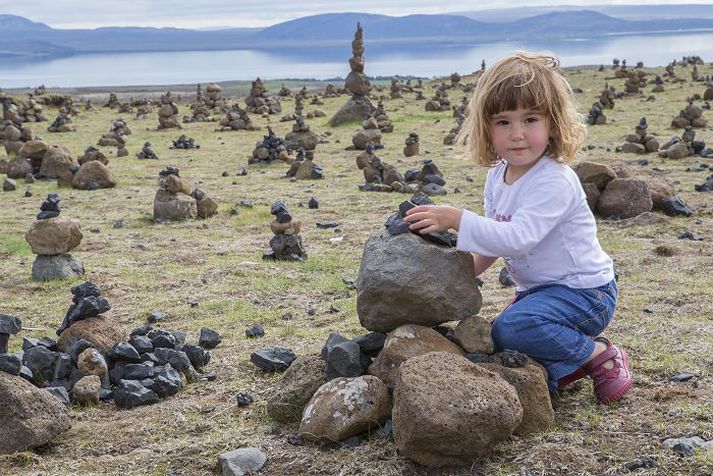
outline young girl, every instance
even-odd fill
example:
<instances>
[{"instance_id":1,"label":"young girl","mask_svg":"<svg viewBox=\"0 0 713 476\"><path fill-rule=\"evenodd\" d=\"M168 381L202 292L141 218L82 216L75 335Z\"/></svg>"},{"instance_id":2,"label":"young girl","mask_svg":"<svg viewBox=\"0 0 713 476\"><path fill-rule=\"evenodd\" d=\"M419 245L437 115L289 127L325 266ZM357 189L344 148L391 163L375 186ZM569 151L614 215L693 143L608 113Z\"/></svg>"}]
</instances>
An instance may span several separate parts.
<instances>
[{"instance_id":1,"label":"young girl","mask_svg":"<svg viewBox=\"0 0 713 476\"><path fill-rule=\"evenodd\" d=\"M598 402L607 403L620 399L632 386L627 353L600 336L610 322L616 305L617 293L612 260L601 248L596 235L596 223L576 173L568 166L584 142L585 132L581 116L576 111L571 88L560 72L557 58L524 52L517 52L497 62L482 75L470 104L470 113L458 138L463 142L467 136L468 151L482 165L488 167L484 198L485 216L448 206L419 206L409 210L406 217L411 229L424 233L458 229L457 249L473 253L476 275L480 275L500 257L504 258L508 272L517 286L515 300L493 321L492 334L496 350L513 349L528 355L547 367L551 391L589 375L593 380Z\"/></svg>"}]
</instances>

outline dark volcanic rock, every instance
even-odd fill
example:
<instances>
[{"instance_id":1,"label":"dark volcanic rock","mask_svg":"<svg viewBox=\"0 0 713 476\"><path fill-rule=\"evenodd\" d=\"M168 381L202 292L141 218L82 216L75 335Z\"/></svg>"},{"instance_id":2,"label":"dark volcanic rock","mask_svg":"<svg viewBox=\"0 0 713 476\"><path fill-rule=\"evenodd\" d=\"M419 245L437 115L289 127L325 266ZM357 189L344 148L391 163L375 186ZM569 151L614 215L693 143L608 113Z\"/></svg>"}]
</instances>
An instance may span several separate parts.
<instances>
[{"instance_id":1,"label":"dark volcanic rock","mask_svg":"<svg viewBox=\"0 0 713 476\"><path fill-rule=\"evenodd\" d=\"M141 362L141 359L138 352L131 344L124 342L119 343L112 347L108 354L108 358L114 362L121 362L119 361L136 363Z\"/></svg>"},{"instance_id":2,"label":"dark volcanic rock","mask_svg":"<svg viewBox=\"0 0 713 476\"><path fill-rule=\"evenodd\" d=\"M278 347L273 347L271 348L261 348L251 354L250 359L256 366L262 370L270 372L282 371L286 370L295 359L296 355L289 349Z\"/></svg>"},{"instance_id":3,"label":"dark volcanic rock","mask_svg":"<svg viewBox=\"0 0 713 476\"><path fill-rule=\"evenodd\" d=\"M209 350L215 348L221 343L221 339L219 333L209 328L205 327L201 329L199 341L199 345L204 348Z\"/></svg>"},{"instance_id":4,"label":"dark volcanic rock","mask_svg":"<svg viewBox=\"0 0 713 476\"><path fill-rule=\"evenodd\" d=\"M157 403L159 399L158 395L153 391L145 387L136 381L130 380L122 380L115 390L113 396L115 404L120 407L129 409L143 405Z\"/></svg>"},{"instance_id":5,"label":"dark volcanic rock","mask_svg":"<svg viewBox=\"0 0 713 476\"><path fill-rule=\"evenodd\" d=\"M199 369L205 367L210 361L210 353L206 351L203 347L198 346L189 344L187 344L182 347L182 351L185 352L194 368Z\"/></svg>"}]
</instances>

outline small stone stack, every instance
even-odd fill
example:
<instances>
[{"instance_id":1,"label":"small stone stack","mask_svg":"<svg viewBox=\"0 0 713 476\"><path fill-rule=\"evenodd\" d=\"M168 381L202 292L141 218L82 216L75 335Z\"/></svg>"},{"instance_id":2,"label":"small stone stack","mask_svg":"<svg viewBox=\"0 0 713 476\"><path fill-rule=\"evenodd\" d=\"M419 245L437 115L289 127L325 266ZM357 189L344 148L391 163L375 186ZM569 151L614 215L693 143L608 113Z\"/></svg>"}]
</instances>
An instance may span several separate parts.
<instances>
[{"instance_id":1,"label":"small stone stack","mask_svg":"<svg viewBox=\"0 0 713 476\"><path fill-rule=\"evenodd\" d=\"M101 151L92 146L88 146L84 151L82 156L78 157L78 161L79 165L83 165L85 163L94 160L98 160L106 166L109 162L107 158Z\"/></svg>"},{"instance_id":2,"label":"small stone stack","mask_svg":"<svg viewBox=\"0 0 713 476\"><path fill-rule=\"evenodd\" d=\"M626 142L621 147L621 152L630 153L644 154L658 151L659 147L659 142L651 135L647 134L648 124L646 118L642 117L635 128L635 134L631 134L626 137Z\"/></svg>"},{"instance_id":3,"label":"small stone stack","mask_svg":"<svg viewBox=\"0 0 713 476\"><path fill-rule=\"evenodd\" d=\"M651 92L654 93L660 93L664 92L664 82L660 75L657 74L652 82L654 86ZM712 96L713 98L713 93Z\"/></svg>"},{"instance_id":4,"label":"small stone stack","mask_svg":"<svg viewBox=\"0 0 713 476\"><path fill-rule=\"evenodd\" d=\"M599 104L602 109L613 109L617 95L614 87L609 85L605 83L605 87L600 93L598 100Z\"/></svg>"},{"instance_id":5,"label":"small stone stack","mask_svg":"<svg viewBox=\"0 0 713 476\"><path fill-rule=\"evenodd\" d=\"M249 96L244 99L247 106L247 111L251 113L264 114L279 114L281 111L281 105L278 97L271 96L267 91L263 84L262 80L258 77L252 84L251 90Z\"/></svg>"},{"instance_id":6,"label":"small stone stack","mask_svg":"<svg viewBox=\"0 0 713 476\"><path fill-rule=\"evenodd\" d=\"M226 116L220 122L221 126L221 130L246 130L251 131L256 130L259 128L253 125L247 111L240 108L238 104L234 104L226 113Z\"/></svg>"},{"instance_id":7,"label":"small stone stack","mask_svg":"<svg viewBox=\"0 0 713 476\"><path fill-rule=\"evenodd\" d=\"M154 221L160 223L170 221L181 221L193 218L197 216L197 205L196 200L191 194L191 185L185 180L180 177L178 168L170 166L159 173L159 188L156 193L153 206L153 215Z\"/></svg>"},{"instance_id":8,"label":"small stone stack","mask_svg":"<svg viewBox=\"0 0 713 476\"><path fill-rule=\"evenodd\" d=\"M220 108L225 107L225 100L221 96L222 88L218 84L214 83L209 83L206 87L206 97L203 102L211 109Z\"/></svg>"},{"instance_id":9,"label":"small stone stack","mask_svg":"<svg viewBox=\"0 0 713 476\"><path fill-rule=\"evenodd\" d=\"M311 131L309 126L302 115L296 113L292 115L295 122L292 127L292 131L285 136L285 142L288 149L295 150L302 149L311 151L315 149L319 141L317 135Z\"/></svg>"},{"instance_id":10,"label":"small stone stack","mask_svg":"<svg viewBox=\"0 0 713 476\"><path fill-rule=\"evenodd\" d=\"M641 90L646 84L646 73L642 70L634 70L627 73L625 84L625 92L628 94L639 94Z\"/></svg>"},{"instance_id":11,"label":"small stone stack","mask_svg":"<svg viewBox=\"0 0 713 476\"><path fill-rule=\"evenodd\" d=\"M262 141L257 142L256 147L253 151L252 156L248 161L249 164L254 164L258 163L267 164L278 159L286 162L290 161L287 144L285 140L277 136L272 129L268 125L268 134L264 136Z\"/></svg>"},{"instance_id":12,"label":"small stone stack","mask_svg":"<svg viewBox=\"0 0 713 476\"><path fill-rule=\"evenodd\" d=\"M43 106L32 98L34 97L30 94L27 103L20 103L17 109L17 119L24 123L27 122L42 122L48 120L43 113Z\"/></svg>"},{"instance_id":13,"label":"small stone stack","mask_svg":"<svg viewBox=\"0 0 713 476\"><path fill-rule=\"evenodd\" d=\"M391 77L390 94L391 99L397 99L402 98L403 85L401 79L397 76Z\"/></svg>"},{"instance_id":14,"label":"small stone stack","mask_svg":"<svg viewBox=\"0 0 713 476\"><path fill-rule=\"evenodd\" d=\"M329 83L325 86L324 97L327 98L331 98L339 96L340 93L335 86L330 83Z\"/></svg>"},{"instance_id":15,"label":"small stone stack","mask_svg":"<svg viewBox=\"0 0 713 476\"><path fill-rule=\"evenodd\" d=\"M201 145L195 144L194 138L190 138L183 134L177 139L172 141L171 149L181 149L185 150L192 149L199 149Z\"/></svg>"},{"instance_id":16,"label":"small stone stack","mask_svg":"<svg viewBox=\"0 0 713 476\"><path fill-rule=\"evenodd\" d=\"M33 253L37 255L32 266L32 279L38 281L46 281L83 276L84 268L81 262L68 253L80 244L83 237L79 222L75 219L60 217L59 194L49 194L41 206L37 218L25 235L25 239L30 245Z\"/></svg>"},{"instance_id":17,"label":"small stone stack","mask_svg":"<svg viewBox=\"0 0 713 476\"><path fill-rule=\"evenodd\" d=\"M76 130L71 124L71 117L66 114L59 114L53 122L48 128L48 132L57 133L72 132Z\"/></svg>"},{"instance_id":18,"label":"small stone stack","mask_svg":"<svg viewBox=\"0 0 713 476\"><path fill-rule=\"evenodd\" d=\"M352 95L348 102L334 115L330 121L330 126L337 126L346 122L358 119L364 120L370 117L375 108L368 96L370 92L371 86L368 78L364 73L365 60L364 57L364 51L363 30L359 22L352 43L352 56L349 61L351 71L345 79L345 88Z\"/></svg>"},{"instance_id":19,"label":"small stone stack","mask_svg":"<svg viewBox=\"0 0 713 476\"><path fill-rule=\"evenodd\" d=\"M659 156L663 158L675 159L679 159L694 155L706 156L705 150L706 146L704 141L699 140L695 140L696 132L691 126L686 126L684 132L681 137L675 136L670 140L664 144L659 152Z\"/></svg>"},{"instance_id":20,"label":"small stone stack","mask_svg":"<svg viewBox=\"0 0 713 476\"><path fill-rule=\"evenodd\" d=\"M362 125L363 129L355 132L352 138L353 147L357 150L365 150L367 144L372 143L376 149L383 148L381 142L382 134L377 121L374 117L370 117L364 121Z\"/></svg>"},{"instance_id":21,"label":"small stone stack","mask_svg":"<svg viewBox=\"0 0 713 476\"><path fill-rule=\"evenodd\" d=\"M411 157L419 154L420 148L420 142L418 134L414 132L411 132L405 141L405 146L403 152L406 157Z\"/></svg>"},{"instance_id":22,"label":"small stone stack","mask_svg":"<svg viewBox=\"0 0 713 476\"><path fill-rule=\"evenodd\" d=\"M313 162L314 154L312 150L306 151L303 149L299 149L294 162L292 164L286 175L288 177L293 177L298 180L317 179L323 179L323 173L322 168Z\"/></svg>"},{"instance_id":23,"label":"small stone stack","mask_svg":"<svg viewBox=\"0 0 713 476\"><path fill-rule=\"evenodd\" d=\"M153 111L153 103L148 98L144 98L144 99L136 101L134 104L135 108L136 106L135 117L138 121L139 120L147 119Z\"/></svg>"},{"instance_id":24,"label":"small stone stack","mask_svg":"<svg viewBox=\"0 0 713 476\"><path fill-rule=\"evenodd\" d=\"M454 126L444 138L443 143L445 145L454 145L456 138L459 133L462 126L465 120L465 115L460 114L457 118Z\"/></svg>"},{"instance_id":25,"label":"small stone stack","mask_svg":"<svg viewBox=\"0 0 713 476\"><path fill-rule=\"evenodd\" d=\"M126 123L123 119L120 118L114 121L113 121L109 132L103 135L98 141L97 145L102 146L112 146L117 147L117 157L128 156L128 151L126 148L126 137L131 134L131 131Z\"/></svg>"},{"instance_id":26,"label":"small stone stack","mask_svg":"<svg viewBox=\"0 0 713 476\"><path fill-rule=\"evenodd\" d=\"M684 128L687 126L691 126L695 128L703 128L707 126L707 120L703 116L703 110L701 107L694 105L690 99L687 106L684 110L680 111L678 116L673 118L671 125L672 128Z\"/></svg>"},{"instance_id":27,"label":"small stone stack","mask_svg":"<svg viewBox=\"0 0 713 476\"><path fill-rule=\"evenodd\" d=\"M446 111L450 110L451 106L450 100L448 97L447 90L441 85L436 89L434 97L425 104L425 110L430 112L441 111Z\"/></svg>"},{"instance_id":28,"label":"small stone stack","mask_svg":"<svg viewBox=\"0 0 713 476\"><path fill-rule=\"evenodd\" d=\"M276 218L269 224L274 235L269 244L271 249L267 251L263 254L263 259L269 259L293 261L303 261L307 259L307 255L303 247L301 236L299 235L301 228L301 222L297 220L293 220L283 201L277 200L271 205L271 213Z\"/></svg>"},{"instance_id":29,"label":"small stone stack","mask_svg":"<svg viewBox=\"0 0 713 476\"><path fill-rule=\"evenodd\" d=\"M52 145L44 155L41 166L39 170L38 176L48 178L58 178L64 175L76 165L68 149L60 145Z\"/></svg>"},{"instance_id":30,"label":"small stone stack","mask_svg":"<svg viewBox=\"0 0 713 476\"><path fill-rule=\"evenodd\" d=\"M393 132L393 124L391 120L386 113L384 106L382 101L379 101L377 107L370 117L376 121L378 129L383 133L389 133Z\"/></svg>"},{"instance_id":31,"label":"small stone stack","mask_svg":"<svg viewBox=\"0 0 713 476\"><path fill-rule=\"evenodd\" d=\"M146 141L143 146L141 151L137 154L136 158L139 159L157 160L159 158L152 148L152 144L150 142Z\"/></svg>"},{"instance_id":32,"label":"small stone stack","mask_svg":"<svg viewBox=\"0 0 713 476\"><path fill-rule=\"evenodd\" d=\"M278 92L278 96L281 97L291 97L293 94L291 90L285 86L284 82L281 86L280 90Z\"/></svg>"},{"instance_id":33,"label":"small stone stack","mask_svg":"<svg viewBox=\"0 0 713 476\"><path fill-rule=\"evenodd\" d=\"M23 146L25 142L36 139L31 127L22 125L22 123L9 120L4 120L0 126L0 139L8 155L13 154L17 154Z\"/></svg>"},{"instance_id":34,"label":"small stone stack","mask_svg":"<svg viewBox=\"0 0 713 476\"><path fill-rule=\"evenodd\" d=\"M179 122L178 116L179 112L177 104L173 100L170 91L161 96L161 105L158 110L159 130L171 128L176 128L181 129L182 127Z\"/></svg>"},{"instance_id":35,"label":"small stone stack","mask_svg":"<svg viewBox=\"0 0 713 476\"><path fill-rule=\"evenodd\" d=\"M590 125L602 125L606 124L607 117L603 112L603 108L600 102L596 100L593 104L588 114L587 119L587 123Z\"/></svg>"},{"instance_id":36,"label":"small stone stack","mask_svg":"<svg viewBox=\"0 0 713 476\"><path fill-rule=\"evenodd\" d=\"M377 156L373 152L373 145L368 145L366 151L357 157L357 165L363 172L366 183L359 186L359 191L388 192L396 191L402 193L413 193L417 190L414 186L406 184L404 177L395 167L384 162Z\"/></svg>"},{"instance_id":37,"label":"small stone stack","mask_svg":"<svg viewBox=\"0 0 713 476\"><path fill-rule=\"evenodd\" d=\"M110 93L109 96L107 103L104 104L104 107L114 108L118 107L119 103L119 101L115 93Z\"/></svg>"}]
</instances>

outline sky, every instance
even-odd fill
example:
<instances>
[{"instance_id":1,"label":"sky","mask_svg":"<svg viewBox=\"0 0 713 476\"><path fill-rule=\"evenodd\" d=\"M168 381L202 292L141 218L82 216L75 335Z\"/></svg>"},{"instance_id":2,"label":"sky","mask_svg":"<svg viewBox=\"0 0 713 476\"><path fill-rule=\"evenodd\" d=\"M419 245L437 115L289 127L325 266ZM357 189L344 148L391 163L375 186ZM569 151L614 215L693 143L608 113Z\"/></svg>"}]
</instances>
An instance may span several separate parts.
<instances>
[{"instance_id":1,"label":"sky","mask_svg":"<svg viewBox=\"0 0 713 476\"><path fill-rule=\"evenodd\" d=\"M451 0L444 6L446 2L430 0L402 0L386 2L382 0L329 1L276 0L94 0L0 0L0 14L15 14L57 28L93 28L105 26L140 26L194 28L233 27L263 27L301 17L323 13L344 12L375 13L396 16L415 14L431 14L486 9L528 6L552 6L552 0L506 1L483 0L476 2L472 0ZM712 0L564 0L561 4L582 6L586 5L647 4L710 4Z\"/></svg>"}]
</instances>

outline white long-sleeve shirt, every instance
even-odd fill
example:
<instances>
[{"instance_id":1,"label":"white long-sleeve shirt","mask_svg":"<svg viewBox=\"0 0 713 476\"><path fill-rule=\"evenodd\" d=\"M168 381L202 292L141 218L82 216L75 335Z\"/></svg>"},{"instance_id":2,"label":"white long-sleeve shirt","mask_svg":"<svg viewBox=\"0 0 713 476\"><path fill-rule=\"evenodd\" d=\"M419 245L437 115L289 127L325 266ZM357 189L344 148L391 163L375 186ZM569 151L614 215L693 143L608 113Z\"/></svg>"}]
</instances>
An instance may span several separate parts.
<instances>
[{"instance_id":1,"label":"white long-sleeve shirt","mask_svg":"<svg viewBox=\"0 0 713 476\"><path fill-rule=\"evenodd\" d=\"M546 284L559 283L575 288L591 288L606 284L614 278L612 259L603 251L597 238L596 222L586 200L586 196L574 171L568 166L544 156L529 170L511 185L506 184L504 178L507 164L502 161L488 171L484 195L485 217L463 209L458 235L457 249L492 257L503 257L511 277L520 291Z\"/></svg>"}]
</instances>

